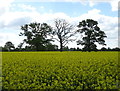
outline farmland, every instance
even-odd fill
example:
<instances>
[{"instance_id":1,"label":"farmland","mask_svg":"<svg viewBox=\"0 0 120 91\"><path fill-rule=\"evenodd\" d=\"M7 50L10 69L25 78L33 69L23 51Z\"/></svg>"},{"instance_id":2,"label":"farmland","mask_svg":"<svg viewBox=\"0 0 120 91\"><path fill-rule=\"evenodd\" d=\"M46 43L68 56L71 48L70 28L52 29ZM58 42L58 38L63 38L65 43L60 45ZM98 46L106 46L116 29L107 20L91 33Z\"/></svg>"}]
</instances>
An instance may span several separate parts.
<instances>
[{"instance_id":1,"label":"farmland","mask_svg":"<svg viewBox=\"0 0 120 91\"><path fill-rule=\"evenodd\" d=\"M5 89L71 89L75 90L92 89L116 89L120 86L118 84L120 79L118 77L120 73L118 74L119 67L118 60L118 52L3 52L2 55L2 88Z\"/></svg>"}]
</instances>

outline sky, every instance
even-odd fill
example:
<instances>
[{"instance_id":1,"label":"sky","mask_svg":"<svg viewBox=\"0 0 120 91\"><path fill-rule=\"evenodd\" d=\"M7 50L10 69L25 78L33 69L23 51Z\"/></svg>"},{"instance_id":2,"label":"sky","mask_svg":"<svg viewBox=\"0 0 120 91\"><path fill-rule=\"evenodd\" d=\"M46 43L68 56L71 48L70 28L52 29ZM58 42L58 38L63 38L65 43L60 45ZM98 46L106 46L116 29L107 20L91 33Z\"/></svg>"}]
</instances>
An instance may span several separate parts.
<instances>
[{"instance_id":1,"label":"sky","mask_svg":"<svg viewBox=\"0 0 120 91\"><path fill-rule=\"evenodd\" d=\"M107 37L105 40L107 45L108 46L103 46L107 48L109 47L112 48L118 47L118 0L90 0L92 1L88 0L23 0L0 0L0 46L4 46L7 41L11 41L15 46L16 47L23 41L24 37L20 36L19 35L22 30L21 31L20 26L33 22L37 22L41 23L45 22L52 26L53 26L53 23L54 19L61 18L59 19L64 19L70 23L76 26L78 25L80 21L87 19L92 19L96 21L98 21L98 25L102 31L103 30L106 33ZM76 47L78 47L82 48L82 46L78 45L77 44L75 40L74 42L70 42L68 45L73 48ZM98 48L104 47L99 45L98 44ZM77 37L79 40L80 35L78 35ZM59 43L55 42L55 44L59 45Z\"/></svg>"}]
</instances>

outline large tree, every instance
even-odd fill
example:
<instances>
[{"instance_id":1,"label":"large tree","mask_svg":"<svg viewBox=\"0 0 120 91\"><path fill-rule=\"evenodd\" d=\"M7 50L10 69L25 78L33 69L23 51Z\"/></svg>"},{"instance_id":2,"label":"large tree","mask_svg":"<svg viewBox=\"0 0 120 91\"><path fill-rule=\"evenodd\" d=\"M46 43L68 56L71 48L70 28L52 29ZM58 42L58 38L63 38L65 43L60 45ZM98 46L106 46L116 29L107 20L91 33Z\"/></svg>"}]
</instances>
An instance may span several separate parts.
<instances>
[{"instance_id":1,"label":"large tree","mask_svg":"<svg viewBox=\"0 0 120 91\"><path fill-rule=\"evenodd\" d=\"M98 22L91 19L88 19L84 20L78 23L80 24L76 27L80 28L76 31L82 34L82 40L78 40L77 42L78 46L80 44L84 46L84 48L83 49L87 51L90 51L98 49L97 48L96 42L97 43L102 45L106 45L105 42L104 38L107 37L105 33L103 32L105 31L100 30L100 28L98 26Z\"/></svg>"},{"instance_id":2,"label":"large tree","mask_svg":"<svg viewBox=\"0 0 120 91\"><path fill-rule=\"evenodd\" d=\"M21 25L21 30L22 30L24 31L20 33L20 36L24 36L27 38L23 40L25 41L23 42L27 42L25 43L29 44L30 48L33 48L30 50L34 50L33 49L37 51L41 50L45 50L45 44L50 42L52 40L48 39L48 35L51 33L52 29L50 26L45 23L42 24L34 22L35 23L26 24L22 26Z\"/></svg>"},{"instance_id":3,"label":"large tree","mask_svg":"<svg viewBox=\"0 0 120 91\"><path fill-rule=\"evenodd\" d=\"M74 35L74 34L72 30L73 30L74 26L73 28L73 25L69 24L66 20L62 19L57 19L53 22L55 23L54 32L53 30L53 35L56 35L57 37L56 39L54 36L54 40L55 38L60 44L60 51L63 51L63 47L70 41L72 41L74 40L70 38Z\"/></svg>"},{"instance_id":4,"label":"large tree","mask_svg":"<svg viewBox=\"0 0 120 91\"><path fill-rule=\"evenodd\" d=\"M15 48L13 43L10 41L9 41L5 43L4 48L5 48L9 51L13 50Z\"/></svg>"}]
</instances>

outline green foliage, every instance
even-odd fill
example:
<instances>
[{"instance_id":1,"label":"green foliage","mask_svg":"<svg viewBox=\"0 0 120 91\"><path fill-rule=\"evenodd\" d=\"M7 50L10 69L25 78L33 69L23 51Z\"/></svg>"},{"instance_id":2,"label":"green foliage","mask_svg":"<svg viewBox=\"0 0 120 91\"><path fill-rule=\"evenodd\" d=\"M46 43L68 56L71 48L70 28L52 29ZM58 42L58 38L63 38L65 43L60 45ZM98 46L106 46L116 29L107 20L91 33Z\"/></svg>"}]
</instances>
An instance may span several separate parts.
<instances>
[{"instance_id":1,"label":"green foliage","mask_svg":"<svg viewBox=\"0 0 120 91\"><path fill-rule=\"evenodd\" d=\"M2 79L3 89L41 89L39 90L46 89L57 89L68 90L72 89L74 90L93 89L117 89L118 87L118 81L119 81L118 77L120 74L118 71L120 69L118 63L118 52L69 52L61 52L63 53L57 52L9 52L3 52L2 55L3 55L2 66Z\"/></svg>"},{"instance_id":2,"label":"green foliage","mask_svg":"<svg viewBox=\"0 0 120 91\"><path fill-rule=\"evenodd\" d=\"M10 41L9 41L5 43L4 48L8 50L9 51L10 51L15 48L13 43Z\"/></svg>"},{"instance_id":3,"label":"green foliage","mask_svg":"<svg viewBox=\"0 0 120 91\"><path fill-rule=\"evenodd\" d=\"M35 22L35 23L26 24L22 26L21 25L21 30L22 30L24 31L20 33L20 36L24 36L27 38L23 40L25 41L23 42L27 42L25 43L29 44L29 47L34 50L38 51L41 50L45 50L45 45L51 41L51 39L47 39L48 35L50 35L50 34L52 30L52 28L48 25L45 23L42 24L38 23Z\"/></svg>"},{"instance_id":4,"label":"green foliage","mask_svg":"<svg viewBox=\"0 0 120 91\"><path fill-rule=\"evenodd\" d=\"M76 27L80 28L76 31L85 35L82 37L82 41L80 40L77 41L78 45L80 44L85 46L84 47L83 49L87 51L96 50L97 46L95 43L101 44L102 45L106 45L105 42L104 38L106 38L107 37L104 32L103 30L102 32L98 26L98 22L91 19L86 19L88 20L84 20L78 23L80 24Z\"/></svg>"}]
</instances>

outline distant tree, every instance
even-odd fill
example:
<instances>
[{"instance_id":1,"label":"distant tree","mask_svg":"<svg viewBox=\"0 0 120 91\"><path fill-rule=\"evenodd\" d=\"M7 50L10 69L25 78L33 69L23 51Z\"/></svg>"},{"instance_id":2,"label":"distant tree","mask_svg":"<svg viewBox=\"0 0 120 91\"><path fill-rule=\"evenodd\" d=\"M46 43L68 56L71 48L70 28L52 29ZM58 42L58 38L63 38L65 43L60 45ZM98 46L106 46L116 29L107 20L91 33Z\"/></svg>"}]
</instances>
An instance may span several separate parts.
<instances>
[{"instance_id":1,"label":"distant tree","mask_svg":"<svg viewBox=\"0 0 120 91\"><path fill-rule=\"evenodd\" d=\"M73 32L72 32L74 27L72 26L74 25L69 24L66 20L62 19L57 19L54 21L55 25L53 33L54 37L56 34L57 38L53 37L53 39L56 39L60 44L60 51L63 51L63 46L64 48L66 44L69 44L67 43L74 40L70 38L75 35L74 34Z\"/></svg>"},{"instance_id":2,"label":"distant tree","mask_svg":"<svg viewBox=\"0 0 120 91\"><path fill-rule=\"evenodd\" d=\"M23 41L22 43L21 43L17 46L16 51L22 51L23 50L22 47L24 43Z\"/></svg>"},{"instance_id":3,"label":"distant tree","mask_svg":"<svg viewBox=\"0 0 120 91\"><path fill-rule=\"evenodd\" d=\"M4 47L0 46L0 51L8 51L8 49Z\"/></svg>"},{"instance_id":4,"label":"distant tree","mask_svg":"<svg viewBox=\"0 0 120 91\"><path fill-rule=\"evenodd\" d=\"M107 50L107 51L111 51L112 50L109 46Z\"/></svg>"},{"instance_id":5,"label":"distant tree","mask_svg":"<svg viewBox=\"0 0 120 91\"><path fill-rule=\"evenodd\" d=\"M44 46L46 47L46 51L57 51L58 50L58 46L56 45L50 44L52 43L48 43Z\"/></svg>"},{"instance_id":6,"label":"distant tree","mask_svg":"<svg viewBox=\"0 0 120 91\"><path fill-rule=\"evenodd\" d=\"M36 50L37 51L41 50L45 50L45 44L50 42L52 40L48 39L48 34L49 36L52 30L52 28L48 25L45 23L42 24L38 23L35 22L35 23L26 24L22 26L21 25L21 30L22 30L24 31L20 33L20 36L24 36L27 38L23 40L25 41L24 42L27 44L29 44L29 48L31 49L32 47L32 50Z\"/></svg>"},{"instance_id":7,"label":"distant tree","mask_svg":"<svg viewBox=\"0 0 120 91\"><path fill-rule=\"evenodd\" d=\"M112 51L120 51L120 48L116 47L117 48L113 48Z\"/></svg>"},{"instance_id":8,"label":"distant tree","mask_svg":"<svg viewBox=\"0 0 120 91\"><path fill-rule=\"evenodd\" d=\"M0 47L0 51L2 51L3 47L1 45Z\"/></svg>"},{"instance_id":9,"label":"distant tree","mask_svg":"<svg viewBox=\"0 0 120 91\"><path fill-rule=\"evenodd\" d=\"M65 51L69 51L69 47L67 46L65 47L63 47L64 52Z\"/></svg>"},{"instance_id":10,"label":"distant tree","mask_svg":"<svg viewBox=\"0 0 120 91\"><path fill-rule=\"evenodd\" d=\"M36 51L31 47L33 46L25 46L25 50L23 51Z\"/></svg>"},{"instance_id":11,"label":"distant tree","mask_svg":"<svg viewBox=\"0 0 120 91\"><path fill-rule=\"evenodd\" d=\"M76 51L78 49L74 48L70 48L70 51Z\"/></svg>"},{"instance_id":12,"label":"distant tree","mask_svg":"<svg viewBox=\"0 0 120 91\"><path fill-rule=\"evenodd\" d=\"M5 43L4 48L8 50L9 51L14 50L14 48L15 48L13 43L9 41Z\"/></svg>"},{"instance_id":13,"label":"distant tree","mask_svg":"<svg viewBox=\"0 0 120 91\"><path fill-rule=\"evenodd\" d=\"M101 51L107 51L107 50L104 46L103 48L102 46Z\"/></svg>"},{"instance_id":14,"label":"distant tree","mask_svg":"<svg viewBox=\"0 0 120 91\"><path fill-rule=\"evenodd\" d=\"M21 49L24 43L20 43L18 46L19 49Z\"/></svg>"},{"instance_id":15,"label":"distant tree","mask_svg":"<svg viewBox=\"0 0 120 91\"><path fill-rule=\"evenodd\" d=\"M104 32L103 30L102 32L98 26L98 22L91 19L86 19L88 20L84 20L78 23L80 24L76 27L80 28L76 31L79 33L83 34L82 40L78 40L77 43L78 45L82 44L80 45L84 46L83 50L88 51L97 50L97 45L95 43L101 44L102 45L106 45L105 42L104 38L106 38L107 37Z\"/></svg>"},{"instance_id":16,"label":"distant tree","mask_svg":"<svg viewBox=\"0 0 120 91\"><path fill-rule=\"evenodd\" d=\"M76 50L77 51L81 51L81 50L78 46Z\"/></svg>"}]
</instances>

